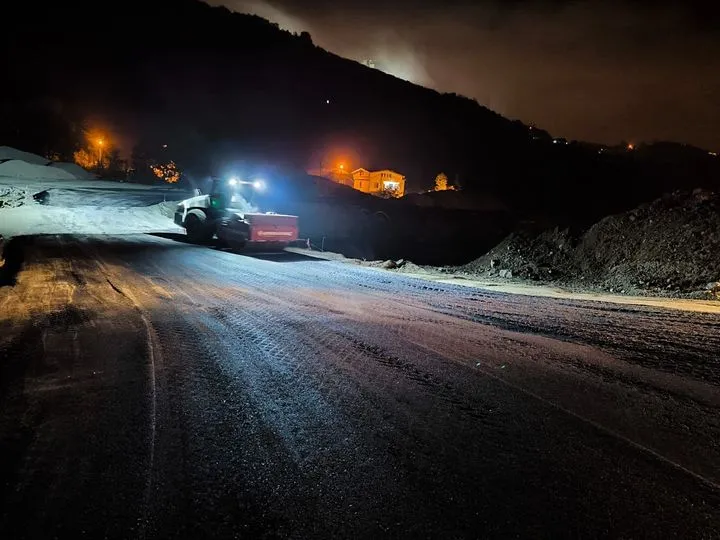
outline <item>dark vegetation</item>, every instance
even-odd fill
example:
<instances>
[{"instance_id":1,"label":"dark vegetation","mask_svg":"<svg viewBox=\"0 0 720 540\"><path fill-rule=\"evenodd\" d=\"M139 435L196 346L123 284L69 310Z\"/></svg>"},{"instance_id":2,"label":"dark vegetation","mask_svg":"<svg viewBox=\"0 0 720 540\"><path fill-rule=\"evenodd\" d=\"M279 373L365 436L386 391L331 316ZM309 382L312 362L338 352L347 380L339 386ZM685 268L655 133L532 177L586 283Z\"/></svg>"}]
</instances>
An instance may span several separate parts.
<instances>
[{"instance_id":1,"label":"dark vegetation","mask_svg":"<svg viewBox=\"0 0 720 540\"><path fill-rule=\"evenodd\" d=\"M8 53L2 68L0 140L5 144L40 153L55 152L65 158L78 146L78 122L94 114L135 135L134 163L172 159L190 180L251 166L288 178L301 178L301 172L315 165L334 148L352 148L366 167L395 169L407 175L409 191L427 190L440 170L472 197L492 196L504 203L508 217L583 229L607 214L626 210L676 188L714 188L720 177L720 160L699 149L672 143L641 145L629 152L623 145L608 150L588 143L555 143L546 132L506 119L466 97L436 93L314 47L309 34L294 35L259 17L237 14L193 0L128 0L115 10L97 14L87 3L47 3L40 8L28 2L5 6L0 46ZM468 218L429 211L415 215L410 229L429 232L445 219L435 244L479 242L476 250L487 250L497 238L495 234L461 234L453 231L468 230ZM487 219L471 227L476 231L489 223Z\"/></svg>"}]
</instances>

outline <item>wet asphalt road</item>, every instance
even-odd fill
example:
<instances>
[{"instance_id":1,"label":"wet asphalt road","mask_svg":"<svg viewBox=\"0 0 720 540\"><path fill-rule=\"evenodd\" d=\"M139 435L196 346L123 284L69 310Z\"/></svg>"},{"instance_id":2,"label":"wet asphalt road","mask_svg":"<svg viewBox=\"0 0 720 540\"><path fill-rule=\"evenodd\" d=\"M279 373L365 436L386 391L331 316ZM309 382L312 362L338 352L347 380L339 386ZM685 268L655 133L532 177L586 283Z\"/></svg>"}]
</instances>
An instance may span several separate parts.
<instances>
[{"instance_id":1,"label":"wet asphalt road","mask_svg":"<svg viewBox=\"0 0 720 540\"><path fill-rule=\"evenodd\" d=\"M522 297L428 282L351 265L290 255L240 255L141 234L125 237L50 236L17 242L8 253L18 276L6 275L0 293L0 442L2 446L0 538L720 538L720 316L610 304Z\"/></svg>"}]
</instances>

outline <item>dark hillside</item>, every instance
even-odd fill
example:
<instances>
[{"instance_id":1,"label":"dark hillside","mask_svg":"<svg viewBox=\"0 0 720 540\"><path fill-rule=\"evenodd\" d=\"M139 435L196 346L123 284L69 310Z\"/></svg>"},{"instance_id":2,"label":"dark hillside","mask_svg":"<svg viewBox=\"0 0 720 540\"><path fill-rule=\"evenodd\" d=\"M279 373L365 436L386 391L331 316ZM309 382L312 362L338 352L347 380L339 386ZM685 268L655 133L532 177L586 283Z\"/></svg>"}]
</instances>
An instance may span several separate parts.
<instances>
[{"instance_id":1,"label":"dark hillside","mask_svg":"<svg viewBox=\"0 0 720 540\"><path fill-rule=\"evenodd\" d=\"M147 149L166 144L184 171L200 175L216 172L229 160L243 160L299 169L316 166L325 148L352 147L365 167L390 167L407 174L409 190L427 189L441 170L467 190L494 193L516 210L563 220L589 222L609 212L623 210L679 184L710 187L720 177L718 161L707 158L692 177L676 174L685 167L682 157L675 167L657 166L627 154L601 155L590 146L555 145L547 137L534 140L528 126L504 118L469 99L428 90L315 48L309 35L294 35L257 16L235 14L194 0L128 0L117 9L96 12L86 5L48 3L41 9L27 1L4 9L5 24L0 43L7 54L3 67L8 84L2 86L3 143L41 152L25 123L26 108L39 108L75 118L97 113L127 127Z\"/></svg>"}]
</instances>

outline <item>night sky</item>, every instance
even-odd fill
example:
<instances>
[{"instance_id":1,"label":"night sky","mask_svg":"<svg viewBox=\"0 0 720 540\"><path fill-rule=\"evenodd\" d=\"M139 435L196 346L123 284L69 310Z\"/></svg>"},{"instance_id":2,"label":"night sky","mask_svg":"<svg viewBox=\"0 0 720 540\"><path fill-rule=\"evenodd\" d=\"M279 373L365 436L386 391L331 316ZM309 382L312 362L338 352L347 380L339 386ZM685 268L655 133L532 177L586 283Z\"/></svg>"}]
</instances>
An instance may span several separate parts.
<instances>
[{"instance_id":1,"label":"night sky","mask_svg":"<svg viewBox=\"0 0 720 540\"><path fill-rule=\"evenodd\" d=\"M308 30L316 44L340 55L359 60L370 59L382 70L437 90L467 95L505 116L542 127L556 136L609 144L624 141L674 140L720 151L720 6L705 7L699 2L585 0L581 1L546 0L539 2L512 0L370 2L355 0L274 0L269 3L249 0L211 0L210 4L223 5L240 12L256 13L294 31Z\"/></svg>"}]
</instances>

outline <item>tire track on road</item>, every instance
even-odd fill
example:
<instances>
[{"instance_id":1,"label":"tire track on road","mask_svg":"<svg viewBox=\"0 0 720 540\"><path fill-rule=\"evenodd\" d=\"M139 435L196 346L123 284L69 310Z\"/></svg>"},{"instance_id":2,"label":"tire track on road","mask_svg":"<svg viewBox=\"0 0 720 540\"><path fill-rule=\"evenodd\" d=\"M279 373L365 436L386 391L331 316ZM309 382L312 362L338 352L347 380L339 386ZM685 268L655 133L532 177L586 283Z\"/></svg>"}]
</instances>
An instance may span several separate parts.
<instances>
[{"instance_id":1,"label":"tire track on road","mask_svg":"<svg viewBox=\"0 0 720 540\"><path fill-rule=\"evenodd\" d=\"M127 301L138 314L145 330L145 337L148 365L149 393L150 412L149 419L148 462L146 469L145 491L143 496L145 514L139 522L138 538L144 539L149 536L151 517L148 512L151 507L151 497L153 486L153 477L155 466L155 450L157 431L157 387L156 376L157 364L162 364L162 353L156 332L149 317L140 302L130 290L130 288L118 286L117 282L128 282L128 275L116 276L115 272L111 271L107 263L97 249L90 247L89 243L85 242L82 247L90 252L110 287Z\"/></svg>"}]
</instances>

